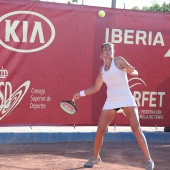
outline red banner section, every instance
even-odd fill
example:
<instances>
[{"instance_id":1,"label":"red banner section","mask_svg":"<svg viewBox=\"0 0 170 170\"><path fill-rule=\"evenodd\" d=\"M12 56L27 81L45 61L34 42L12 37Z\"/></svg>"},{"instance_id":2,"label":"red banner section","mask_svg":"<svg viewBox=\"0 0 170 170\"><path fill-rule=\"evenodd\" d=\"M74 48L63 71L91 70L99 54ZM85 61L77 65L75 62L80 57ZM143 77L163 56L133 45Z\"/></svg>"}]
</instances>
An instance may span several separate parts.
<instances>
[{"instance_id":1,"label":"red banner section","mask_svg":"<svg viewBox=\"0 0 170 170\"><path fill-rule=\"evenodd\" d=\"M115 56L122 56L139 71L139 77L136 78L129 76L129 84L139 109L140 122L142 126L170 126L170 59L170 30L169 13L162 13L103 8L106 14L103 18L98 16L99 7L93 7L76 5L26 1L0 0L0 51L1 56L0 85L0 125L72 125L97 125L98 119L106 97L106 87L103 85L100 92L91 96L85 97L76 102L78 110L77 114L72 116L62 111L59 105L60 101L72 99L73 94L79 91L87 88L93 85L103 62L100 58L100 47L103 42L112 42L115 46ZM128 121L124 115L120 112L113 121L111 125L127 125Z\"/></svg>"}]
</instances>

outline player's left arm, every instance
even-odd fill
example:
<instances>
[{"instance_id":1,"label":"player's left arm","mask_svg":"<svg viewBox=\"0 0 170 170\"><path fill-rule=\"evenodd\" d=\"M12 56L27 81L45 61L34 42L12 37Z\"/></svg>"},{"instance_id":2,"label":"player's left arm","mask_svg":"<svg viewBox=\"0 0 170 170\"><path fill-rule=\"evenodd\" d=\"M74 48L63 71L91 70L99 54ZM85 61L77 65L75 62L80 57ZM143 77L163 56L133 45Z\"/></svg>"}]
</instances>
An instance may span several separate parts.
<instances>
[{"instance_id":1,"label":"player's left arm","mask_svg":"<svg viewBox=\"0 0 170 170\"><path fill-rule=\"evenodd\" d=\"M133 76L138 76L138 71L134 68L136 67L134 67L126 61L123 57L119 57L119 60L120 68L125 71L129 74Z\"/></svg>"}]
</instances>

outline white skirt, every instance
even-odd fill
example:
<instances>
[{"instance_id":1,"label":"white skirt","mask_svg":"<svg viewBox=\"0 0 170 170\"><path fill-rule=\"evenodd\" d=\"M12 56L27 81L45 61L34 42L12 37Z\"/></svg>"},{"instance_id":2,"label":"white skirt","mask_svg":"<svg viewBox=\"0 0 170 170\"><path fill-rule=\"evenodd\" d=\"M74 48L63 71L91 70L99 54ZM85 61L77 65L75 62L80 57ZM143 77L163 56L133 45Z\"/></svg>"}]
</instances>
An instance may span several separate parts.
<instances>
[{"instance_id":1,"label":"white skirt","mask_svg":"<svg viewBox=\"0 0 170 170\"><path fill-rule=\"evenodd\" d=\"M107 98L104 105L102 110L106 110L119 108L128 107L132 106L137 107L136 103L133 96L125 96L122 98Z\"/></svg>"}]
</instances>

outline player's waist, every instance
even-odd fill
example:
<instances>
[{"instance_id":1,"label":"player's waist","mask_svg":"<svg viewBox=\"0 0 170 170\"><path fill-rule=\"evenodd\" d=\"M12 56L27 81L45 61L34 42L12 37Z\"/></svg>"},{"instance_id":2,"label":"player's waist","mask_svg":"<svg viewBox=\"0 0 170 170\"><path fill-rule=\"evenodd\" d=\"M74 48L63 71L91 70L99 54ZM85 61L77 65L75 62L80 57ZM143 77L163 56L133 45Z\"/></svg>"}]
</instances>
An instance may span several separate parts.
<instances>
[{"instance_id":1,"label":"player's waist","mask_svg":"<svg viewBox=\"0 0 170 170\"><path fill-rule=\"evenodd\" d=\"M107 97L121 96L124 95L122 96L127 96L131 95L131 91L127 88L128 89L107 89Z\"/></svg>"}]
</instances>

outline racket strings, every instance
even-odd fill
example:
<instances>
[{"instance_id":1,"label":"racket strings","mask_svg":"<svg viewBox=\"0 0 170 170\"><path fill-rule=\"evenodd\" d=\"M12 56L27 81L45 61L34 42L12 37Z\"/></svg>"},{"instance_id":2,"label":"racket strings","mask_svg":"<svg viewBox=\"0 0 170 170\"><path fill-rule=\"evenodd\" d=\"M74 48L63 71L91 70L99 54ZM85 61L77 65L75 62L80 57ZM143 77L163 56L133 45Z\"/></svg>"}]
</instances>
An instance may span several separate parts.
<instances>
[{"instance_id":1,"label":"racket strings","mask_svg":"<svg viewBox=\"0 0 170 170\"><path fill-rule=\"evenodd\" d=\"M73 103L68 102L64 101L66 102L61 102L60 105L61 108L66 112L70 114L72 114L76 113L77 109L76 109L75 105L71 104Z\"/></svg>"},{"instance_id":2,"label":"racket strings","mask_svg":"<svg viewBox=\"0 0 170 170\"><path fill-rule=\"evenodd\" d=\"M72 106L68 104L64 104L63 106L64 106L66 110L70 111L74 111L74 110L73 106Z\"/></svg>"}]
</instances>

